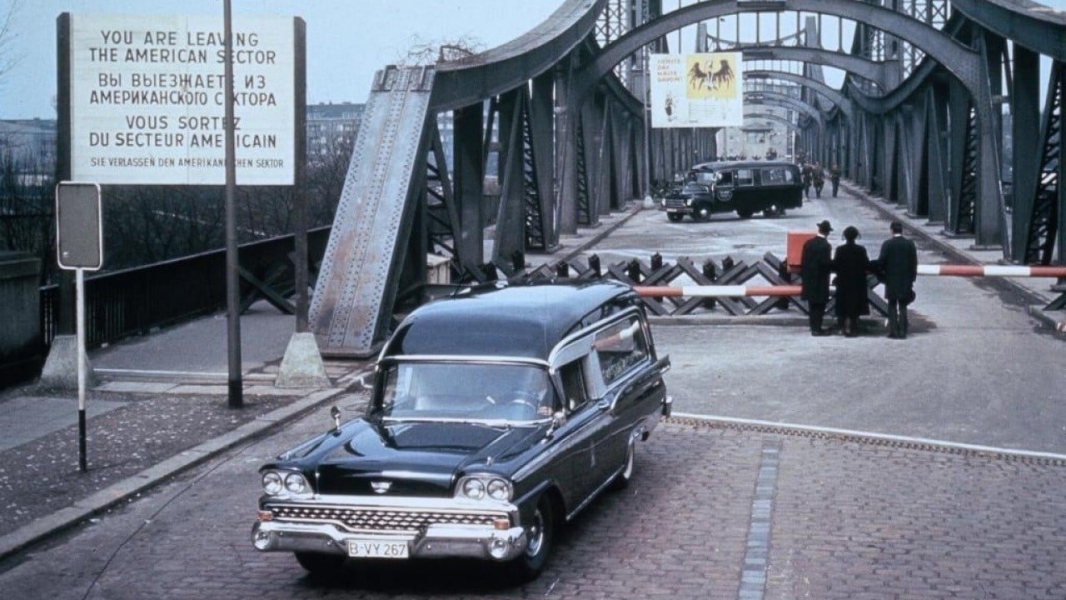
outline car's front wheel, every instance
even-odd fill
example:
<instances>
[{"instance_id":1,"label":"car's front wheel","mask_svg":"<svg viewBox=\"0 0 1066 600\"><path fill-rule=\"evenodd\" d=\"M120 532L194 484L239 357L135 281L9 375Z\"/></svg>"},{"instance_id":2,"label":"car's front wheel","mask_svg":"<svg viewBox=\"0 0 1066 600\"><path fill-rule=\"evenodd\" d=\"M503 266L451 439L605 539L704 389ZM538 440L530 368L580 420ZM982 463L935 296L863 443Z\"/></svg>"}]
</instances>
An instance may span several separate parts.
<instances>
[{"instance_id":1,"label":"car's front wheel","mask_svg":"<svg viewBox=\"0 0 1066 600\"><path fill-rule=\"evenodd\" d=\"M668 213L667 216L670 222L680 222L684 217L684 215L680 213Z\"/></svg>"},{"instance_id":2,"label":"car's front wheel","mask_svg":"<svg viewBox=\"0 0 1066 600\"><path fill-rule=\"evenodd\" d=\"M326 575L334 573L342 567L346 559L345 555L311 552L295 552L295 558L301 566L312 575Z\"/></svg>"},{"instance_id":3,"label":"car's front wheel","mask_svg":"<svg viewBox=\"0 0 1066 600\"><path fill-rule=\"evenodd\" d=\"M515 559L512 565L515 576L521 580L526 581L536 578L544 568L554 542L555 526L554 508L549 496L545 493L538 500L531 524L527 530L527 545L522 555Z\"/></svg>"},{"instance_id":4,"label":"car's front wheel","mask_svg":"<svg viewBox=\"0 0 1066 600\"><path fill-rule=\"evenodd\" d=\"M709 209L705 207L697 207L693 213L693 219L698 222L704 222L710 219L711 213Z\"/></svg>"}]
</instances>

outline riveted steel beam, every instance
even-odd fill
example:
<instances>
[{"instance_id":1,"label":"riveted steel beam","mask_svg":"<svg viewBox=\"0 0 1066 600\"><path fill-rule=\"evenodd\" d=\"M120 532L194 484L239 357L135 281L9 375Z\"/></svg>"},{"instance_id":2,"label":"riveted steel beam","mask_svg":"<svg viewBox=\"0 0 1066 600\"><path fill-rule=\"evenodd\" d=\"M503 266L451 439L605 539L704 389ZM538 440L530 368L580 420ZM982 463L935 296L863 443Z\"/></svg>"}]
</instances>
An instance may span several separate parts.
<instances>
[{"instance_id":1,"label":"riveted steel beam","mask_svg":"<svg viewBox=\"0 0 1066 600\"><path fill-rule=\"evenodd\" d=\"M1020 45L1058 61L1066 61L1066 15L1050 9L1046 6L1025 0L951 0L952 9L963 14L986 30Z\"/></svg>"},{"instance_id":2,"label":"riveted steel beam","mask_svg":"<svg viewBox=\"0 0 1066 600\"><path fill-rule=\"evenodd\" d=\"M792 131L802 131L798 124L793 122L788 119L772 113L756 112L744 112L744 120L753 119L761 119L774 121L785 126Z\"/></svg>"},{"instance_id":3,"label":"riveted steel beam","mask_svg":"<svg viewBox=\"0 0 1066 600\"><path fill-rule=\"evenodd\" d=\"M814 120L820 127L824 126L824 119L822 113L816 108L796 98L777 92L765 90L754 92L744 92L746 104L756 105L761 101L768 104L772 104L785 107L804 114Z\"/></svg>"},{"instance_id":4,"label":"riveted steel beam","mask_svg":"<svg viewBox=\"0 0 1066 600\"><path fill-rule=\"evenodd\" d=\"M754 77L768 77L799 84L810 88L823 95L838 108L842 111L849 120L854 118L847 98L838 91L830 87L823 82L797 74L772 70L753 70L744 72L745 78Z\"/></svg>"}]
</instances>

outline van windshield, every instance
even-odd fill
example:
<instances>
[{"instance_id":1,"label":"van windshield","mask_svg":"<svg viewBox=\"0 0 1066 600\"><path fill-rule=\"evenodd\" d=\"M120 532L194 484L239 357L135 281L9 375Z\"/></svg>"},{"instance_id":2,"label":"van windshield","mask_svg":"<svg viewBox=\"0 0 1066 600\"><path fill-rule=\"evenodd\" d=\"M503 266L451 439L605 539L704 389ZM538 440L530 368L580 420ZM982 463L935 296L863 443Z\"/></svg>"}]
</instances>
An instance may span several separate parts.
<instances>
[{"instance_id":1,"label":"van windshield","mask_svg":"<svg viewBox=\"0 0 1066 600\"><path fill-rule=\"evenodd\" d=\"M699 183L706 184L713 184L715 180L715 172L711 171L697 171L694 175L694 180Z\"/></svg>"}]
</instances>

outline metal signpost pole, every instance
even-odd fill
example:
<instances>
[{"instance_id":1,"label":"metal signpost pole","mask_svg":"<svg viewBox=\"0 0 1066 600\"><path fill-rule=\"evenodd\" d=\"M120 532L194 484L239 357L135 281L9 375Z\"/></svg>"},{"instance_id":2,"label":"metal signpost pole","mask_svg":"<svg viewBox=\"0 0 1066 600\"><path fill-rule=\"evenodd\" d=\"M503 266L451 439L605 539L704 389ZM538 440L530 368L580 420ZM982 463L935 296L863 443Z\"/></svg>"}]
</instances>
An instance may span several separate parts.
<instances>
[{"instance_id":1,"label":"metal signpost pole","mask_svg":"<svg viewBox=\"0 0 1066 600\"><path fill-rule=\"evenodd\" d=\"M79 470L87 473L86 424L86 411L85 402L87 373L86 368L85 317L84 268L76 268L76 335L77 357L78 407Z\"/></svg>"},{"instance_id":2,"label":"metal signpost pole","mask_svg":"<svg viewBox=\"0 0 1066 600\"><path fill-rule=\"evenodd\" d=\"M236 172L235 153L232 30L231 13L231 0L224 0L224 40L225 68L224 72L225 104L225 192L226 270L228 373L228 407L233 408L243 408L240 333L240 305L238 272L239 264L236 225L235 190L235 176Z\"/></svg>"},{"instance_id":3,"label":"metal signpost pole","mask_svg":"<svg viewBox=\"0 0 1066 600\"><path fill-rule=\"evenodd\" d=\"M102 215L100 185L93 183L64 182L56 185L56 234L57 264L62 270L75 270L75 353L78 395L78 433L79 467L82 472L87 472L86 431L86 389L89 377L86 350L85 270L97 270L101 268L103 255L102 232Z\"/></svg>"}]
</instances>

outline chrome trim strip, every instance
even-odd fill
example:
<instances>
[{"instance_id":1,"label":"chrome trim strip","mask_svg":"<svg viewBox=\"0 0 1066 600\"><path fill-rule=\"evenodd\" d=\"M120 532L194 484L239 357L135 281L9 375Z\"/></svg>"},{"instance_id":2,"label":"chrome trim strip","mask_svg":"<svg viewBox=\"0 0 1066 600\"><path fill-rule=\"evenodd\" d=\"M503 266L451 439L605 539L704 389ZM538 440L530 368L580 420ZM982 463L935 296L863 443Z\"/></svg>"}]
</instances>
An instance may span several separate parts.
<instances>
[{"instance_id":1,"label":"chrome trim strip","mask_svg":"<svg viewBox=\"0 0 1066 600\"><path fill-rule=\"evenodd\" d=\"M484 513L488 512L517 513L518 507L511 503L487 499L476 501L463 498L426 498L407 496L356 496L329 494L306 499L284 499L273 496L261 496L260 506L279 505L308 506L315 508L366 509L393 509L424 510L459 513Z\"/></svg>"},{"instance_id":2,"label":"chrome trim strip","mask_svg":"<svg viewBox=\"0 0 1066 600\"><path fill-rule=\"evenodd\" d=\"M547 368L549 363L542 359L526 357L510 356L454 355L387 355L378 362L386 364L390 362L433 362L437 363L446 362L489 364L518 364L539 366Z\"/></svg>"}]
</instances>

